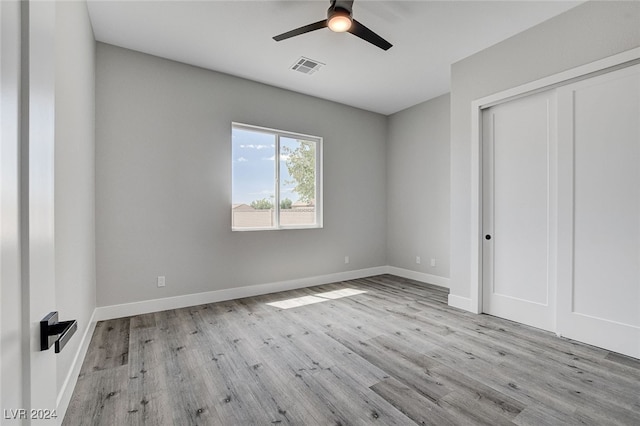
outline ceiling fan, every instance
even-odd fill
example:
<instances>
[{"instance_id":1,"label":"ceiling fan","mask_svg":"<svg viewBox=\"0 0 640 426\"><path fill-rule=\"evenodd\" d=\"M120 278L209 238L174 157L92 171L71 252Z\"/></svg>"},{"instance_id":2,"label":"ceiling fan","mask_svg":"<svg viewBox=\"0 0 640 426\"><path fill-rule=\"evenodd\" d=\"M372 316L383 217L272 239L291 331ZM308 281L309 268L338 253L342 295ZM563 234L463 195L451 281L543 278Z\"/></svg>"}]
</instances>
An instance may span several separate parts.
<instances>
[{"instance_id":1,"label":"ceiling fan","mask_svg":"<svg viewBox=\"0 0 640 426\"><path fill-rule=\"evenodd\" d=\"M279 41L327 27L334 32L348 32L386 51L393 45L357 21L352 16L352 12L353 0L331 0L331 4L327 12L327 19L310 24L284 33L273 37L274 41Z\"/></svg>"}]
</instances>

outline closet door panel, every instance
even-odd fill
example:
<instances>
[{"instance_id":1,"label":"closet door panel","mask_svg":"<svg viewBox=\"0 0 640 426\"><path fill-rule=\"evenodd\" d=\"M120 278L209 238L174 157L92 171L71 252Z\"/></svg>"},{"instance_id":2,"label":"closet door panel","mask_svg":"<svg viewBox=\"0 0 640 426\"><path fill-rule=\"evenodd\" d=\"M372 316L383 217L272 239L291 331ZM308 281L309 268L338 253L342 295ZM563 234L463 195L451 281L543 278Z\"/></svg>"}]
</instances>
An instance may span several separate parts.
<instances>
[{"instance_id":1,"label":"closet door panel","mask_svg":"<svg viewBox=\"0 0 640 426\"><path fill-rule=\"evenodd\" d=\"M640 357L640 66L636 65L579 82L558 89L559 115L560 221L558 300L558 332L562 335L636 357Z\"/></svg>"}]
</instances>

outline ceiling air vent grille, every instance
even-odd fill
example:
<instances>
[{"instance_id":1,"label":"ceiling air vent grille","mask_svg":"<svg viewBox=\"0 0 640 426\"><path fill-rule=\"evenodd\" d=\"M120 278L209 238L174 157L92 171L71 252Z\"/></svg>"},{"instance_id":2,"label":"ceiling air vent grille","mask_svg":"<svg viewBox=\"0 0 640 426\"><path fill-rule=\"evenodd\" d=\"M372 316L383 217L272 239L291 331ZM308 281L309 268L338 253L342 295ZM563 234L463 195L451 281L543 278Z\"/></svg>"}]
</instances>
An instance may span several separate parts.
<instances>
[{"instance_id":1,"label":"ceiling air vent grille","mask_svg":"<svg viewBox=\"0 0 640 426\"><path fill-rule=\"evenodd\" d=\"M320 69L324 64L318 61L314 60L304 57L300 57L300 59L294 63L291 67L292 70L300 72L306 74L310 75L314 73Z\"/></svg>"}]
</instances>

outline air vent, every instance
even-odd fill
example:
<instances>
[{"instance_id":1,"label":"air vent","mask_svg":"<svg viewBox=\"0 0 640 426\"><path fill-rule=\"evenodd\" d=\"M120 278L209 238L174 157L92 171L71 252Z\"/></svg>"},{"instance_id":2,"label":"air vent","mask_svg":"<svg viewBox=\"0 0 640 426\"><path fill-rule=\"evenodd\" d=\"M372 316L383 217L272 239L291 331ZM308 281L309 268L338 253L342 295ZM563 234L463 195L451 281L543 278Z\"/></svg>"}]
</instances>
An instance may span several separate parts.
<instances>
[{"instance_id":1,"label":"air vent","mask_svg":"<svg viewBox=\"0 0 640 426\"><path fill-rule=\"evenodd\" d=\"M300 58L296 63L292 65L291 69L309 75L314 73L320 69L320 68L326 64L304 57L300 57Z\"/></svg>"}]
</instances>

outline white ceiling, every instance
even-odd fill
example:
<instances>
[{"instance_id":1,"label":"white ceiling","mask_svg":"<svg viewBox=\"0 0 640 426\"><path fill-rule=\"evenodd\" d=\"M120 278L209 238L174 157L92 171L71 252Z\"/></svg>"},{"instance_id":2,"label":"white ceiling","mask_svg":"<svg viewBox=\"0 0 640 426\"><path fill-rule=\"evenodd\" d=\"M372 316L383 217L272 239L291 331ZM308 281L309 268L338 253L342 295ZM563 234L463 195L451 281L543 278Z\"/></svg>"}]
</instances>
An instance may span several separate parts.
<instances>
[{"instance_id":1,"label":"white ceiling","mask_svg":"<svg viewBox=\"0 0 640 426\"><path fill-rule=\"evenodd\" d=\"M353 7L353 17L393 44L392 48L386 52L348 33L336 33L323 29L276 43L271 37L284 32L325 18L329 0L276 1L272 0L250 1L170 1L88 0L88 6L96 40L326 99L387 115L448 92L450 84L450 65L455 62L576 6L581 1L396 1L356 0ZM289 69L301 55L327 64L311 76Z\"/></svg>"}]
</instances>

